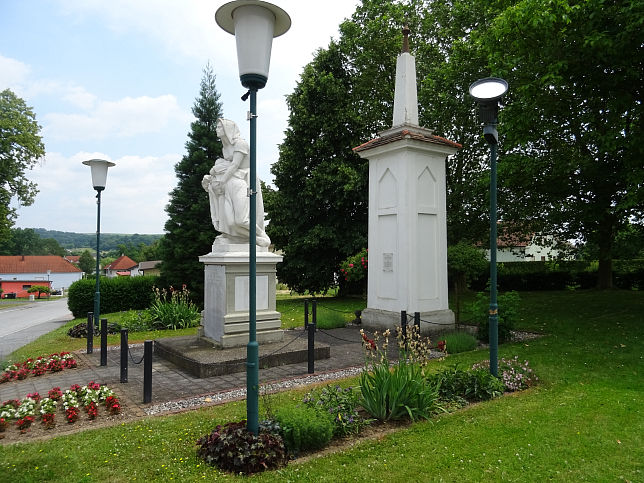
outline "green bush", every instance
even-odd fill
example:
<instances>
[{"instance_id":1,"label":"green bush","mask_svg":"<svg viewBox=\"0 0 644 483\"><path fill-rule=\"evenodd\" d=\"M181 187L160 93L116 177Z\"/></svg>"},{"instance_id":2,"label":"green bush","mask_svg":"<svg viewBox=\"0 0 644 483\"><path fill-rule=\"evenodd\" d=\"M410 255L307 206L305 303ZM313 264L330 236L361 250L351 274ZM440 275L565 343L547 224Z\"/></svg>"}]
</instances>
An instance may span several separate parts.
<instances>
[{"instance_id":1,"label":"green bush","mask_svg":"<svg viewBox=\"0 0 644 483\"><path fill-rule=\"evenodd\" d=\"M303 401L306 406L323 412L331 416L334 422L334 436L345 436L349 434L358 434L363 427L368 423L358 414L359 398L359 394L352 388L343 388L340 386L334 386L329 385L323 389L306 394Z\"/></svg>"},{"instance_id":2,"label":"green bush","mask_svg":"<svg viewBox=\"0 0 644 483\"><path fill-rule=\"evenodd\" d=\"M452 354L469 351L476 349L478 345L477 339L471 333L460 331L448 333L440 337L445 341L445 349L447 353Z\"/></svg>"},{"instance_id":3,"label":"green bush","mask_svg":"<svg viewBox=\"0 0 644 483\"><path fill-rule=\"evenodd\" d=\"M153 329L153 320L148 310L130 310L122 314L118 323L121 329L128 329L129 332L135 332L148 331Z\"/></svg>"},{"instance_id":4,"label":"green bush","mask_svg":"<svg viewBox=\"0 0 644 483\"><path fill-rule=\"evenodd\" d=\"M130 310L132 309L139 310L148 308L153 299L153 286L158 282L158 278L153 276L138 276L130 277L100 278L100 313L110 313ZM68 288L68 306L75 318L86 317L88 312L93 312L94 308L95 280L84 279L75 282Z\"/></svg>"},{"instance_id":5,"label":"green bush","mask_svg":"<svg viewBox=\"0 0 644 483\"><path fill-rule=\"evenodd\" d=\"M498 310L498 342L502 343L511 339L511 332L518 317L518 312L520 304L520 297L517 291L511 291L503 294L499 294L497 298ZM470 320L478 325L477 337L483 342L489 342L489 296L481 292L478 292L474 301L465 308L470 314Z\"/></svg>"},{"instance_id":6,"label":"green bush","mask_svg":"<svg viewBox=\"0 0 644 483\"><path fill-rule=\"evenodd\" d=\"M286 465L288 460L283 440L279 434L260 430L257 436L247 431L246 421L228 423L223 426L219 425L209 434L198 440L199 447L197 451L198 456L204 459L207 463L218 467L223 470L235 473L251 474L282 467Z\"/></svg>"},{"instance_id":7,"label":"green bush","mask_svg":"<svg viewBox=\"0 0 644 483\"><path fill-rule=\"evenodd\" d=\"M502 380L492 375L489 371L489 364L487 369L476 369L464 370L455 365L436 373L426 377L429 382L438 386L441 399L448 401L455 401L464 400L472 402L487 400L502 395L504 391L504 384Z\"/></svg>"},{"instance_id":8,"label":"green bush","mask_svg":"<svg viewBox=\"0 0 644 483\"><path fill-rule=\"evenodd\" d=\"M295 407L285 407L278 409L275 415L275 420L278 422L281 429L281 434L288 451L294 454L297 454L302 451L321 449L327 445L333 437L334 429L334 425L332 417L328 414L305 406L299 406Z\"/></svg>"}]
</instances>

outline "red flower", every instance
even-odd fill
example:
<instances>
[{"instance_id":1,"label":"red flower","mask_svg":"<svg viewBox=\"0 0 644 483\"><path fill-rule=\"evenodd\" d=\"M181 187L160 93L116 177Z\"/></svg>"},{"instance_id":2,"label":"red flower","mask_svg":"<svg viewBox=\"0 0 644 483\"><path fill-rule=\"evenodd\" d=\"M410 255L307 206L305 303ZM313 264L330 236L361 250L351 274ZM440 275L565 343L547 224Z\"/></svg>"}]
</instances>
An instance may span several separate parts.
<instances>
[{"instance_id":1,"label":"red flower","mask_svg":"<svg viewBox=\"0 0 644 483\"><path fill-rule=\"evenodd\" d=\"M78 411L79 411L77 407L70 407L65 410L66 416L67 419L70 424L75 422L78 418Z\"/></svg>"},{"instance_id":2,"label":"red flower","mask_svg":"<svg viewBox=\"0 0 644 483\"><path fill-rule=\"evenodd\" d=\"M442 340L437 343L437 346L439 350L444 352L446 349L446 340Z\"/></svg>"}]
</instances>

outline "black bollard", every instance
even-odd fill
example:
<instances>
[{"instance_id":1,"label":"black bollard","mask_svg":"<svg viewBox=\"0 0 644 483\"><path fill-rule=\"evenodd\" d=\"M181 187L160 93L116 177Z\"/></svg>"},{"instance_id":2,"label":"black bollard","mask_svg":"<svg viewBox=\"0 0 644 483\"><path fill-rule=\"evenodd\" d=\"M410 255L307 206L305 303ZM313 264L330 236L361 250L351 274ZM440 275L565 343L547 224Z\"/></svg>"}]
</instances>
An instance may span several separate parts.
<instances>
[{"instance_id":1,"label":"black bollard","mask_svg":"<svg viewBox=\"0 0 644 483\"><path fill-rule=\"evenodd\" d=\"M312 322L314 326L314 330L316 330L317 324L317 301L314 299L312 302Z\"/></svg>"},{"instance_id":2,"label":"black bollard","mask_svg":"<svg viewBox=\"0 0 644 483\"><path fill-rule=\"evenodd\" d=\"M87 317L87 354L89 354L93 353L93 312L88 312Z\"/></svg>"},{"instance_id":3,"label":"black bollard","mask_svg":"<svg viewBox=\"0 0 644 483\"><path fill-rule=\"evenodd\" d=\"M107 319L101 319L101 347L100 366L107 366L107 323L108 323Z\"/></svg>"},{"instance_id":4,"label":"black bollard","mask_svg":"<svg viewBox=\"0 0 644 483\"><path fill-rule=\"evenodd\" d=\"M128 383L128 329L121 329L121 343L120 366L120 383Z\"/></svg>"},{"instance_id":5,"label":"black bollard","mask_svg":"<svg viewBox=\"0 0 644 483\"><path fill-rule=\"evenodd\" d=\"M407 315L405 310L401 311L401 324L402 334L404 342L404 351L408 351L407 330Z\"/></svg>"},{"instance_id":6,"label":"black bollard","mask_svg":"<svg viewBox=\"0 0 644 483\"><path fill-rule=\"evenodd\" d=\"M308 329L309 321L309 302L307 298L304 302L304 328L305 330Z\"/></svg>"},{"instance_id":7,"label":"black bollard","mask_svg":"<svg viewBox=\"0 0 644 483\"><path fill-rule=\"evenodd\" d=\"M420 312L414 312L414 324L417 329L417 333L420 334Z\"/></svg>"},{"instance_id":8,"label":"black bollard","mask_svg":"<svg viewBox=\"0 0 644 483\"><path fill-rule=\"evenodd\" d=\"M315 357L315 352L314 343L316 326L315 322L308 325L308 373L313 375L314 371Z\"/></svg>"},{"instance_id":9,"label":"black bollard","mask_svg":"<svg viewBox=\"0 0 644 483\"><path fill-rule=\"evenodd\" d=\"M153 340L144 340L144 391L143 402L147 403L151 402L152 396L152 364Z\"/></svg>"}]
</instances>

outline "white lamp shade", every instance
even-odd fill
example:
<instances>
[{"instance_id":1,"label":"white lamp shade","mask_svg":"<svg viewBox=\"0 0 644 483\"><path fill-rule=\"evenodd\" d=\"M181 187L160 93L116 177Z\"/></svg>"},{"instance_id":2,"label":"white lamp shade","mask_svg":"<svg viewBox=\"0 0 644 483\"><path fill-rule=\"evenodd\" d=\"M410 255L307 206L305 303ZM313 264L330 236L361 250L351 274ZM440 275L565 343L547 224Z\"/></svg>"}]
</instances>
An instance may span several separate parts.
<instances>
[{"instance_id":1,"label":"white lamp shade","mask_svg":"<svg viewBox=\"0 0 644 483\"><path fill-rule=\"evenodd\" d=\"M106 185L107 171L109 167L115 166L115 163L109 161L98 159L90 159L92 160L83 161L84 165L90 166L91 169L92 181L94 189L99 190L103 190Z\"/></svg>"},{"instance_id":2,"label":"white lamp shade","mask_svg":"<svg viewBox=\"0 0 644 483\"><path fill-rule=\"evenodd\" d=\"M264 86L268 78L273 37L281 35L290 28L291 21L287 13L280 8L267 2L252 0L237 0L227 3L218 9L215 17L219 26L226 31L235 35L237 51L239 73L243 86L249 84L260 88Z\"/></svg>"},{"instance_id":3,"label":"white lamp shade","mask_svg":"<svg viewBox=\"0 0 644 483\"><path fill-rule=\"evenodd\" d=\"M479 79L470 86L469 91L471 96L478 101L492 101L500 99L508 90L508 84L504 79L493 77L487 77L489 78Z\"/></svg>"}]
</instances>

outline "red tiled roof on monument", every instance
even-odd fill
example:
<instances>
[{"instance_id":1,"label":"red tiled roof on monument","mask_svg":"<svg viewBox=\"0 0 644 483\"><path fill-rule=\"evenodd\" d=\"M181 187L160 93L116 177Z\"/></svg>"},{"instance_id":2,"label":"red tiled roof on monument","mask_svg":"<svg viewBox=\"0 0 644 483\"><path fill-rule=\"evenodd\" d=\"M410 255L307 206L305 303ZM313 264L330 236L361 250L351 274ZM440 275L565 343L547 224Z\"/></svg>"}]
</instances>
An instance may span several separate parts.
<instances>
[{"instance_id":1,"label":"red tiled roof on monument","mask_svg":"<svg viewBox=\"0 0 644 483\"><path fill-rule=\"evenodd\" d=\"M404 139L411 139L460 149L462 145L442 137L431 134L427 134L406 129L402 129L391 133L386 133L382 136L373 139L357 147L353 148L353 152L358 152L384 145Z\"/></svg>"}]
</instances>

